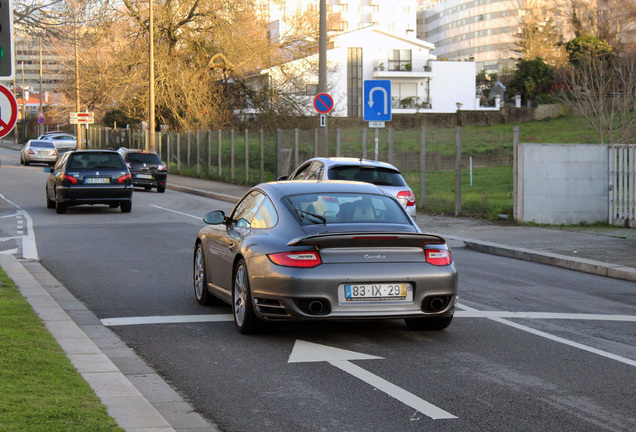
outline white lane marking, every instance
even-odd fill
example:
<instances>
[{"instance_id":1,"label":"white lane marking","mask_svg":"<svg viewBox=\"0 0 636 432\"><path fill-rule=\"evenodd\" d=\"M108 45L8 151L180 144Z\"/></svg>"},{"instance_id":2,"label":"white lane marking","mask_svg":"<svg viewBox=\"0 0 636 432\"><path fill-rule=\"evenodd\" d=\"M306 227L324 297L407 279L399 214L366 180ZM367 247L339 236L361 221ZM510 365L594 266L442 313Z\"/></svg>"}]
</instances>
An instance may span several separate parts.
<instances>
[{"instance_id":1,"label":"white lane marking","mask_svg":"<svg viewBox=\"0 0 636 432\"><path fill-rule=\"evenodd\" d=\"M26 220L27 226L27 235L23 235L17 238L22 238L22 254L24 259L39 260L33 226L33 221L26 211L22 210L18 205L7 199L4 195L0 194L0 198L9 203L18 209L17 213L12 215L2 216L5 217L13 216L18 218L22 217ZM23 234L22 232L18 232L18 234Z\"/></svg>"},{"instance_id":2,"label":"white lane marking","mask_svg":"<svg viewBox=\"0 0 636 432\"><path fill-rule=\"evenodd\" d=\"M12 205L18 209L20 209L20 207L5 197L4 195L0 194L0 198L1 198Z\"/></svg>"},{"instance_id":3,"label":"white lane marking","mask_svg":"<svg viewBox=\"0 0 636 432\"><path fill-rule=\"evenodd\" d=\"M134 325L157 324L182 323L213 322L220 322L233 321L233 314L222 314L214 315L210 314L208 315L187 315L165 316L128 317L118 318L107 318L99 320L105 326L117 326Z\"/></svg>"},{"instance_id":4,"label":"white lane marking","mask_svg":"<svg viewBox=\"0 0 636 432\"><path fill-rule=\"evenodd\" d=\"M456 311L454 317L459 318L507 318L530 319L545 319L578 320L601 321L611 321L636 322L636 316L626 315L585 314L581 313L562 313L540 312L521 312L499 311L483 311L471 309L470 310ZM457 306L464 308L467 306L459 305Z\"/></svg>"},{"instance_id":5,"label":"white lane marking","mask_svg":"<svg viewBox=\"0 0 636 432\"><path fill-rule=\"evenodd\" d=\"M434 420L443 419L453 419L457 417L437 407L415 395L376 375L369 372L349 361L352 360L384 359L379 357L300 340L296 340L294 347L287 363L321 362L325 361L347 373L382 391L401 402L413 408Z\"/></svg>"},{"instance_id":6,"label":"white lane marking","mask_svg":"<svg viewBox=\"0 0 636 432\"><path fill-rule=\"evenodd\" d=\"M39 260L33 225L33 221L26 211L22 210L18 210L26 220L27 224L27 235L22 237L22 253L24 259Z\"/></svg>"},{"instance_id":7,"label":"white lane marking","mask_svg":"<svg viewBox=\"0 0 636 432\"><path fill-rule=\"evenodd\" d=\"M589 320L606 321L636 322L636 316L624 315L578 314L568 313L564 314L552 313L530 312L481 311L473 309L462 311L456 311L454 317L457 318L487 318L491 319L510 318L545 319ZM233 321L233 314L218 314L216 315L188 315L166 316L129 317L117 318L106 318L101 320L103 325L108 326L138 325L151 324L178 323L213 322ZM457 307L467 308L464 304Z\"/></svg>"},{"instance_id":8,"label":"white lane marking","mask_svg":"<svg viewBox=\"0 0 636 432\"><path fill-rule=\"evenodd\" d=\"M575 342L541 331L497 317L488 317L492 320L535 335L585 351L607 358L632 366L636 366L636 361L585 345ZM477 310L464 305L457 305L460 307L471 312L479 312Z\"/></svg>"},{"instance_id":9,"label":"white lane marking","mask_svg":"<svg viewBox=\"0 0 636 432\"><path fill-rule=\"evenodd\" d=\"M17 247L16 249L11 249L3 251L0 251L0 254L8 254L8 255L17 253L18 251Z\"/></svg>"},{"instance_id":10,"label":"white lane marking","mask_svg":"<svg viewBox=\"0 0 636 432\"><path fill-rule=\"evenodd\" d=\"M151 205L151 207L153 207L166 211L175 213L181 215L193 218L200 220L202 220L202 217L200 216L196 216L189 214L166 208L159 206L155 205Z\"/></svg>"}]
</instances>

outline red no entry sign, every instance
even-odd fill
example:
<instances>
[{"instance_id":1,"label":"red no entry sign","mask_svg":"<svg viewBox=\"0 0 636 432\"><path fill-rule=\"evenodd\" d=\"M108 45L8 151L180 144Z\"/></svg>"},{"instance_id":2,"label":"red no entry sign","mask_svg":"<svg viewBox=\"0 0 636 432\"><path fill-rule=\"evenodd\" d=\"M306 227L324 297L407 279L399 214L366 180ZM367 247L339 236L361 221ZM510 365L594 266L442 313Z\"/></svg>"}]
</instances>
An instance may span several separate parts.
<instances>
[{"instance_id":1,"label":"red no entry sign","mask_svg":"<svg viewBox=\"0 0 636 432\"><path fill-rule=\"evenodd\" d=\"M16 123L17 119L18 109L17 100L11 91L0 84L0 138L4 137L12 130Z\"/></svg>"},{"instance_id":2,"label":"red no entry sign","mask_svg":"<svg viewBox=\"0 0 636 432\"><path fill-rule=\"evenodd\" d=\"M314 99L314 107L318 113L325 114L329 112L333 109L334 105L333 98L329 94L325 93L321 93L316 95Z\"/></svg>"}]
</instances>

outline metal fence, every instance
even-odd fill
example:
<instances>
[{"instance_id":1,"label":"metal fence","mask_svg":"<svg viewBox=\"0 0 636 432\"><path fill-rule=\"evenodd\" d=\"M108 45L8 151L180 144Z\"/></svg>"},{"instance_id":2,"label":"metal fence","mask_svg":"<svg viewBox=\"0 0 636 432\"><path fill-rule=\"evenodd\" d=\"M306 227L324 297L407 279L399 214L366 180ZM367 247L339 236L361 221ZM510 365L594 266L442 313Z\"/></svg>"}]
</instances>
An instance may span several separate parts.
<instances>
[{"instance_id":1,"label":"metal fence","mask_svg":"<svg viewBox=\"0 0 636 432\"><path fill-rule=\"evenodd\" d=\"M610 195L609 202L609 224L629 226L636 228L636 145L613 145L609 147L609 191Z\"/></svg>"},{"instance_id":2,"label":"metal fence","mask_svg":"<svg viewBox=\"0 0 636 432\"><path fill-rule=\"evenodd\" d=\"M457 136L456 128L434 129L329 129L327 156L363 158L389 162L396 166L403 174L416 195L420 208L443 213L460 213L483 216L489 213L512 213L513 197L512 163L513 131L511 125L509 130L476 128ZM275 180L280 176L289 174L296 166L317 154L318 142L318 129L309 130L291 129L271 132L246 130L232 131L156 132L155 148L172 173L250 185ZM140 129L116 129L105 127L89 126L85 148L147 148L148 132ZM465 184L463 198L457 198L461 193L461 184ZM456 204L458 200L463 203L459 212ZM461 183L457 183L456 175L461 175Z\"/></svg>"}]
</instances>

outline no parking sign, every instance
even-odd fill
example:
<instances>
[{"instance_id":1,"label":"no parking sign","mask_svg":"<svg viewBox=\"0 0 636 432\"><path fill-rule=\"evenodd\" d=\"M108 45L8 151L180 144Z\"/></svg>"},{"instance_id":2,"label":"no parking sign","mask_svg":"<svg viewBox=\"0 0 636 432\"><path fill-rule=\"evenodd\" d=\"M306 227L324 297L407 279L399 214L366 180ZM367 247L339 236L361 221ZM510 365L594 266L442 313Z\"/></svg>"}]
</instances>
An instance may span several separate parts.
<instances>
[{"instance_id":1,"label":"no parking sign","mask_svg":"<svg viewBox=\"0 0 636 432\"><path fill-rule=\"evenodd\" d=\"M0 138L4 137L12 130L16 123L17 119L18 109L17 100L11 91L0 84Z\"/></svg>"},{"instance_id":2,"label":"no parking sign","mask_svg":"<svg viewBox=\"0 0 636 432\"><path fill-rule=\"evenodd\" d=\"M38 124L43 125L45 122L46 121L43 113L41 111L38 115L37 120Z\"/></svg>"}]
</instances>

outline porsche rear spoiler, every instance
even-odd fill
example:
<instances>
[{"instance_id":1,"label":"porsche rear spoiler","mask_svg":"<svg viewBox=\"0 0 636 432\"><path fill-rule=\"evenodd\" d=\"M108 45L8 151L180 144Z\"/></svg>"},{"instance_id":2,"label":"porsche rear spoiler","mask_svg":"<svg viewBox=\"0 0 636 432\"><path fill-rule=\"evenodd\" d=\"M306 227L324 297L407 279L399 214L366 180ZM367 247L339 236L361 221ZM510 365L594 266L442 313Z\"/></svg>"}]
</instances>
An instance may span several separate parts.
<instances>
[{"instance_id":1,"label":"porsche rear spoiler","mask_svg":"<svg viewBox=\"0 0 636 432\"><path fill-rule=\"evenodd\" d=\"M363 232L348 232L330 233L311 235L293 239L286 245L291 246L316 246L317 248L348 247L423 247L427 245L445 245L447 241L442 237L437 235L424 233L384 232L373 232L365 231Z\"/></svg>"}]
</instances>

